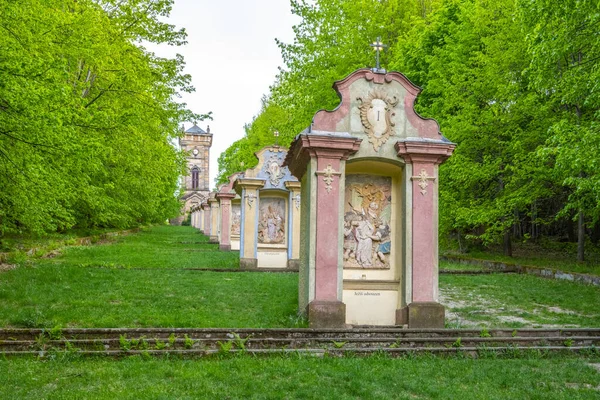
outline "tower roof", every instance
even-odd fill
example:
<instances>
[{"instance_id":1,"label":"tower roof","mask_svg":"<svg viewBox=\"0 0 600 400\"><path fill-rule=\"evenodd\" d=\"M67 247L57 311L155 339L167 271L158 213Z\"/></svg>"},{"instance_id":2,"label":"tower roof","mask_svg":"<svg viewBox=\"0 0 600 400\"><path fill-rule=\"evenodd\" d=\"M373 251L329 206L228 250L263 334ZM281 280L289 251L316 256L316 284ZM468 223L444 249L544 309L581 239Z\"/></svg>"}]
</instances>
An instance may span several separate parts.
<instances>
[{"instance_id":1,"label":"tower roof","mask_svg":"<svg viewBox=\"0 0 600 400\"><path fill-rule=\"evenodd\" d=\"M208 133L195 124L192 127L185 131L186 134L204 134Z\"/></svg>"}]
</instances>

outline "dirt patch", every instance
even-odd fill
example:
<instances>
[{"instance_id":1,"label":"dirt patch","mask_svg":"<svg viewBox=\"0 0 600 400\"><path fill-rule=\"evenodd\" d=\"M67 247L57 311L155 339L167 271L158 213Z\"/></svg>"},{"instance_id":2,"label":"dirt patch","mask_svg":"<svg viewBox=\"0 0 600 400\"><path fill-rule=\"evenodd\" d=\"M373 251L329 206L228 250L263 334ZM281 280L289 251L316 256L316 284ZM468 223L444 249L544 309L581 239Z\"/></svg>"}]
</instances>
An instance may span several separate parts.
<instances>
[{"instance_id":1,"label":"dirt patch","mask_svg":"<svg viewBox=\"0 0 600 400\"><path fill-rule=\"evenodd\" d=\"M542 306L544 307L549 311L555 313L562 314L577 315L581 315L571 310L565 310L559 307L553 306Z\"/></svg>"},{"instance_id":2,"label":"dirt patch","mask_svg":"<svg viewBox=\"0 0 600 400\"><path fill-rule=\"evenodd\" d=\"M0 272L3 272L15 269L17 268L17 266L16 264L0 263Z\"/></svg>"},{"instance_id":3,"label":"dirt patch","mask_svg":"<svg viewBox=\"0 0 600 400\"><path fill-rule=\"evenodd\" d=\"M600 391L600 386L594 386L590 384L586 383L565 383L565 386L569 388L576 389L589 389L597 391Z\"/></svg>"},{"instance_id":4,"label":"dirt patch","mask_svg":"<svg viewBox=\"0 0 600 400\"><path fill-rule=\"evenodd\" d=\"M504 323L520 323L526 325L534 325L534 322L518 316L497 315L496 317Z\"/></svg>"},{"instance_id":5,"label":"dirt patch","mask_svg":"<svg viewBox=\"0 0 600 400\"><path fill-rule=\"evenodd\" d=\"M448 288L440 289L439 300L446 308L446 318L448 326L456 328L470 328L498 326L520 324L525 327L544 328L550 328L565 327L576 328L580 325L570 325L552 323L552 318L545 316L541 322L536 318L528 319L522 315L533 314L539 316L546 310L558 314L580 315L573 311L559 308L561 307L548 306L541 304L536 304L536 308L531 311L527 311L519 308L507 307L498 300L481 296L471 293L465 293L459 290L455 290ZM480 318L483 315L489 317L488 320Z\"/></svg>"},{"instance_id":6,"label":"dirt patch","mask_svg":"<svg viewBox=\"0 0 600 400\"><path fill-rule=\"evenodd\" d=\"M545 310L550 312L551 313L567 315L571 315L584 318L594 318L598 317L598 314L591 314L579 313L575 311L561 308L556 306L548 306L540 304L536 304L536 306L544 308Z\"/></svg>"},{"instance_id":7,"label":"dirt patch","mask_svg":"<svg viewBox=\"0 0 600 400\"><path fill-rule=\"evenodd\" d=\"M61 255L61 251L59 250L53 250L43 255L42 258L47 259L55 258L56 257Z\"/></svg>"},{"instance_id":8,"label":"dirt patch","mask_svg":"<svg viewBox=\"0 0 600 400\"><path fill-rule=\"evenodd\" d=\"M595 369L600 373L600 363L589 363L588 365Z\"/></svg>"}]
</instances>

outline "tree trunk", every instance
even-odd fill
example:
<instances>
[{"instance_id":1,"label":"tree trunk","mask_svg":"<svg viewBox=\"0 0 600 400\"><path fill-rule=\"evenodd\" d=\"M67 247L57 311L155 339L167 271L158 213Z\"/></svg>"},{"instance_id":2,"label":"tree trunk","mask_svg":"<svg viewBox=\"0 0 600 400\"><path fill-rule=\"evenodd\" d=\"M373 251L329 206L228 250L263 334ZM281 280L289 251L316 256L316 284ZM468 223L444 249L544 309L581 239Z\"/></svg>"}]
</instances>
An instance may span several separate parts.
<instances>
[{"instance_id":1,"label":"tree trunk","mask_svg":"<svg viewBox=\"0 0 600 400\"><path fill-rule=\"evenodd\" d=\"M591 241L594 245L598 245L598 243L600 240L600 223L597 223L593 226L592 231L590 237Z\"/></svg>"},{"instance_id":2,"label":"tree trunk","mask_svg":"<svg viewBox=\"0 0 600 400\"><path fill-rule=\"evenodd\" d=\"M575 235L574 232L574 224L571 217L567 217L566 220L565 225L566 225L568 240L568 242L572 243L576 241Z\"/></svg>"},{"instance_id":3,"label":"tree trunk","mask_svg":"<svg viewBox=\"0 0 600 400\"><path fill-rule=\"evenodd\" d=\"M511 239L510 230L506 230L504 234L504 238L503 243L504 241L504 255L511 257L512 257L512 244Z\"/></svg>"},{"instance_id":4,"label":"tree trunk","mask_svg":"<svg viewBox=\"0 0 600 400\"><path fill-rule=\"evenodd\" d=\"M581 208L579 212L578 225L578 235L577 258L577 262L581 262L585 261L584 254L585 234L584 217L584 213Z\"/></svg>"}]
</instances>

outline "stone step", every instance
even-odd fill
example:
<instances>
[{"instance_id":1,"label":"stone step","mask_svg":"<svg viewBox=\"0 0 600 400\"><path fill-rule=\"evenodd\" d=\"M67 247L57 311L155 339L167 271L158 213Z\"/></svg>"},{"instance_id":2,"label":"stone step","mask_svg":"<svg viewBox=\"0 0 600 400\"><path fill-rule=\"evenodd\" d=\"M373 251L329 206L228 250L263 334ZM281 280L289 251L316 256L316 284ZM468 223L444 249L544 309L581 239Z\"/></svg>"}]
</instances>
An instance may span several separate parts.
<instances>
[{"instance_id":1,"label":"stone step","mask_svg":"<svg viewBox=\"0 0 600 400\"><path fill-rule=\"evenodd\" d=\"M85 350L70 350L74 353L85 356L105 356L115 358L134 355L150 355L154 356L169 355L200 357L233 354L248 354L258 356L284 355L321 357L328 356L334 357L355 356L367 356L380 355L388 357L400 357L410 354L434 354L438 355L458 353L472 357L488 356L492 354L505 355L516 357L534 352L538 354L553 353L585 353L592 349L588 346L573 346L569 347L559 346L534 346L528 347L508 346L490 347L480 346L476 347L468 346L461 347L421 347L399 348L367 348L350 350L344 349L326 349L318 348L296 349L233 349L228 351L207 349L180 349L158 350L105 350L101 351ZM3 353L4 357L15 356L34 356L43 358L50 355L57 354L56 350L31 350L27 351L8 351Z\"/></svg>"},{"instance_id":2,"label":"stone step","mask_svg":"<svg viewBox=\"0 0 600 400\"><path fill-rule=\"evenodd\" d=\"M578 337L587 336L591 337L600 336L600 328L571 328L531 329L406 329L395 327L362 327L349 329L232 329L210 328L206 329L190 328L108 328L51 330L37 329L0 329L0 340L39 340L44 337L55 339L61 338L70 339L118 339L122 336L129 338L156 338L166 340L172 335L178 338L188 337L194 339L216 339L223 340L234 339L237 335L242 338L251 337L255 339L265 338L278 339L326 338L338 340L356 338L388 338L392 339L409 338L479 337L483 336L512 338L519 337Z\"/></svg>"},{"instance_id":3,"label":"stone step","mask_svg":"<svg viewBox=\"0 0 600 400\"><path fill-rule=\"evenodd\" d=\"M472 337L450 336L433 338L429 337L393 338L381 337L356 337L352 338L338 337L282 338L227 337L229 336L196 339L188 338L161 339L157 338L108 338L66 339L52 340L46 337L41 337L35 340L0 340L0 352L19 351L36 351L53 349L62 350L76 349L89 351L128 350L168 350L191 349L211 350L236 349L305 349L310 348L358 350L367 349L437 347L479 347L483 346L492 347L504 346L533 347L541 346L548 347L570 347L577 346L600 347L600 336L582 336Z\"/></svg>"}]
</instances>

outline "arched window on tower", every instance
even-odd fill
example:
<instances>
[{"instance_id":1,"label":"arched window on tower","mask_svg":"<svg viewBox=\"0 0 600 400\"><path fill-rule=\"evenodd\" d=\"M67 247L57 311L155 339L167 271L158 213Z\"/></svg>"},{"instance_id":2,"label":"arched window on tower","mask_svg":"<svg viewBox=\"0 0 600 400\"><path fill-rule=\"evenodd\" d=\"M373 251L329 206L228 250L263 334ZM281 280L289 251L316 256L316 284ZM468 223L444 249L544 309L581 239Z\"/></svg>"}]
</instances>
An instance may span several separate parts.
<instances>
[{"instance_id":1,"label":"arched window on tower","mask_svg":"<svg viewBox=\"0 0 600 400\"><path fill-rule=\"evenodd\" d=\"M199 187L199 170L197 167L193 167L191 171L192 189L198 189Z\"/></svg>"}]
</instances>

